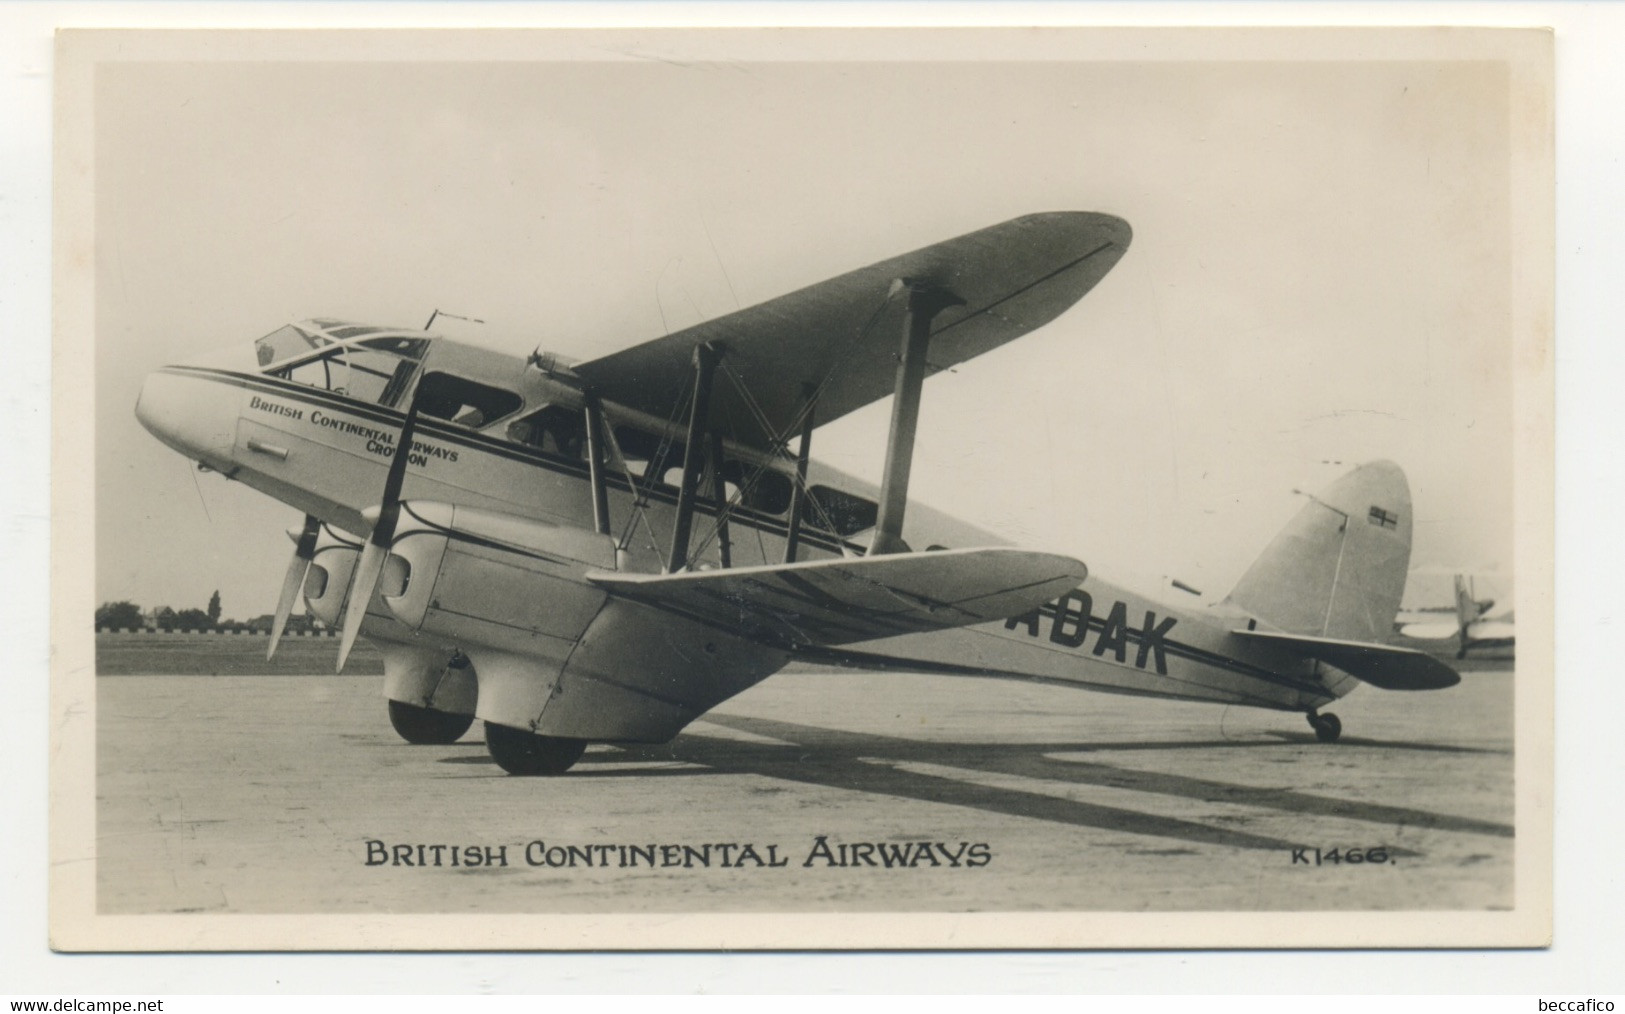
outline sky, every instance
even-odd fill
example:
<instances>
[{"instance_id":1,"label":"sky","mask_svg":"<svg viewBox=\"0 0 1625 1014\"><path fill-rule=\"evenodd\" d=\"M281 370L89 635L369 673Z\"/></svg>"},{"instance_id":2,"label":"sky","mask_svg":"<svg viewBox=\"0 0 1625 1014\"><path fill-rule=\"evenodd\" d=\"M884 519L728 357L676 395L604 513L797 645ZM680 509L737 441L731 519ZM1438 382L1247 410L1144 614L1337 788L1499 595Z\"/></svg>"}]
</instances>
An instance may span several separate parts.
<instances>
[{"instance_id":1,"label":"sky","mask_svg":"<svg viewBox=\"0 0 1625 1014\"><path fill-rule=\"evenodd\" d=\"M1513 274L1509 78L1497 62L986 59L762 59L765 48L655 44L588 47L592 60L281 59L123 62L97 69L94 125L96 598L186 608L220 589L225 615L243 618L272 610L297 512L191 466L141 429L131 411L147 372L315 315L418 326L436 309L486 321L446 326L453 335L523 355L538 346L584 359L607 353L874 261L1032 211L1089 209L1125 217L1136 233L1128 254L1094 292L1053 324L927 385L912 495L1028 546L1075 554L1104 578L1150 591L1172 575L1218 598L1311 492L1359 462L1389 457L1407 469L1416 508L1414 565L1437 572L1468 568L1510 588L1513 545ZM818 431L814 456L878 480L889 406L883 402Z\"/></svg>"}]
</instances>

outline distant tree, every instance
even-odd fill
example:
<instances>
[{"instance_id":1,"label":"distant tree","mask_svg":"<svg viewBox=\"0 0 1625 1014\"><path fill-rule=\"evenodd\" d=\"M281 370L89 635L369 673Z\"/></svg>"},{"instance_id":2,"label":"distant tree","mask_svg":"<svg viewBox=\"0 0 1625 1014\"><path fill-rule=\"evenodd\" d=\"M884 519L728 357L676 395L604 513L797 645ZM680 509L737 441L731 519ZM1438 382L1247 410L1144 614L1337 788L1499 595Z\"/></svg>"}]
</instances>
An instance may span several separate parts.
<instances>
[{"instance_id":1,"label":"distant tree","mask_svg":"<svg viewBox=\"0 0 1625 1014\"><path fill-rule=\"evenodd\" d=\"M177 625L177 614L171 607L165 606L158 610L155 617L155 621L158 628L166 631L175 629Z\"/></svg>"},{"instance_id":2,"label":"distant tree","mask_svg":"<svg viewBox=\"0 0 1625 1014\"><path fill-rule=\"evenodd\" d=\"M130 628L140 629L144 622L139 606L131 601L122 601L102 603L95 612L95 625L98 629L103 628L123 629Z\"/></svg>"},{"instance_id":3,"label":"distant tree","mask_svg":"<svg viewBox=\"0 0 1625 1014\"><path fill-rule=\"evenodd\" d=\"M175 617L175 626L179 629L184 631L191 630L195 631L210 630L214 628L214 623L206 612L192 607L178 612Z\"/></svg>"},{"instance_id":4,"label":"distant tree","mask_svg":"<svg viewBox=\"0 0 1625 1014\"><path fill-rule=\"evenodd\" d=\"M220 596L217 589L212 594L206 610L211 626L218 624L222 612Z\"/></svg>"}]
</instances>

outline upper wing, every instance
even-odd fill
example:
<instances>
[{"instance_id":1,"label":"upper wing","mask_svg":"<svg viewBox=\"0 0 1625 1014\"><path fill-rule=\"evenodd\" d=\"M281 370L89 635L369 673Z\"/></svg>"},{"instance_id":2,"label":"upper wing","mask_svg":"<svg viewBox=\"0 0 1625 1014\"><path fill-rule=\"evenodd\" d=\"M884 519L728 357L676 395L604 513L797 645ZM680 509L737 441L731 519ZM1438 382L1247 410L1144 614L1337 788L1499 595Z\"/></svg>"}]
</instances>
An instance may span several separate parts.
<instances>
[{"instance_id":1,"label":"upper wing","mask_svg":"<svg viewBox=\"0 0 1625 1014\"><path fill-rule=\"evenodd\" d=\"M1076 587L1088 573L1083 563L1067 557L1005 548L985 548L840 559L662 575L589 572L586 578L606 590L758 640L778 645L841 644L901 634L977 624L1024 613Z\"/></svg>"},{"instance_id":2,"label":"upper wing","mask_svg":"<svg viewBox=\"0 0 1625 1014\"><path fill-rule=\"evenodd\" d=\"M1232 633L1243 638L1275 644L1329 664L1367 683L1389 690L1415 690L1444 688L1460 682L1459 674L1444 663L1420 651L1394 646L1257 630L1236 629Z\"/></svg>"},{"instance_id":3,"label":"upper wing","mask_svg":"<svg viewBox=\"0 0 1625 1014\"><path fill-rule=\"evenodd\" d=\"M1022 217L866 267L572 368L604 398L668 419L693 385L692 349L708 341L723 350L722 365L739 379L779 440L796 435L805 389L818 389L815 425L825 423L892 393L901 338L903 299L889 298L894 280L920 281L949 289L966 303L936 316L927 361L936 372L981 354L1049 322L1086 294L1115 264L1128 247L1132 231L1122 219L1097 213L1061 212ZM713 389L709 422L714 429L755 447L770 445L744 394L720 376Z\"/></svg>"}]
</instances>

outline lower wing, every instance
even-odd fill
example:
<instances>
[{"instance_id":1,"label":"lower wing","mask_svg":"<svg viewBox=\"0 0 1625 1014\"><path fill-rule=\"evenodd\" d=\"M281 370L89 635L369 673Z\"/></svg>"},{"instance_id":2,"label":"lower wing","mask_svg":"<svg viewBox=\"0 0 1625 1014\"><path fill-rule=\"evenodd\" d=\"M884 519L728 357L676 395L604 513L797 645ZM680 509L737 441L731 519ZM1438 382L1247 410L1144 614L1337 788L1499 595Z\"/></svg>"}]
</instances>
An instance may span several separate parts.
<instances>
[{"instance_id":1,"label":"lower wing","mask_svg":"<svg viewBox=\"0 0 1625 1014\"><path fill-rule=\"evenodd\" d=\"M844 644L894 635L974 625L1025 613L1078 586L1088 573L1084 563L1068 557L1006 548L988 548L874 556L660 575L589 572L586 578L611 593L697 620L761 642L787 646Z\"/></svg>"}]
</instances>

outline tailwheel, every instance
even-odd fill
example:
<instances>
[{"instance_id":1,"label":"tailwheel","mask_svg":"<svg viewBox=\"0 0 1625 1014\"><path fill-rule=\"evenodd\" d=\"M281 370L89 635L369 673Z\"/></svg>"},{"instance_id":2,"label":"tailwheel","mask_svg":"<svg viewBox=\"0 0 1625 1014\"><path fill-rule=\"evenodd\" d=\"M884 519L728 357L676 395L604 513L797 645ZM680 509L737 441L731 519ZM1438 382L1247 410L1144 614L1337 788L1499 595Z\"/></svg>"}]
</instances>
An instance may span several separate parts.
<instances>
[{"instance_id":1,"label":"tailwheel","mask_svg":"<svg viewBox=\"0 0 1625 1014\"><path fill-rule=\"evenodd\" d=\"M1317 739L1322 742L1331 743L1339 740L1342 729L1341 722L1335 714L1330 713L1320 714L1312 712L1307 716L1310 725L1314 729Z\"/></svg>"},{"instance_id":2,"label":"tailwheel","mask_svg":"<svg viewBox=\"0 0 1625 1014\"><path fill-rule=\"evenodd\" d=\"M587 742L582 740L537 735L527 731L486 721L484 728L489 754L503 770L512 775L527 776L559 775L565 772L583 755Z\"/></svg>"},{"instance_id":3,"label":"tailwheel","mask_svg":"<svg viewBox=\"0 0 1625 1014\"><path fill-rule=\"evenodd\" d=\"M473 716L442 711L415 705L391 699L387 701L390 721L397 733L407 742L418 745L447 745L455 742L472 726Z\"/></svg>"}]
</instances>

